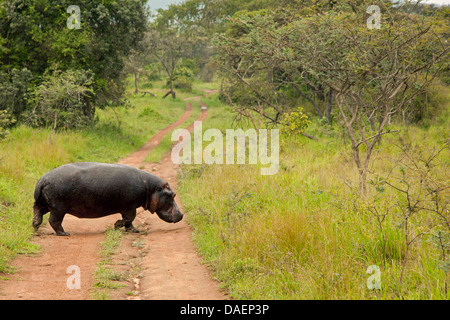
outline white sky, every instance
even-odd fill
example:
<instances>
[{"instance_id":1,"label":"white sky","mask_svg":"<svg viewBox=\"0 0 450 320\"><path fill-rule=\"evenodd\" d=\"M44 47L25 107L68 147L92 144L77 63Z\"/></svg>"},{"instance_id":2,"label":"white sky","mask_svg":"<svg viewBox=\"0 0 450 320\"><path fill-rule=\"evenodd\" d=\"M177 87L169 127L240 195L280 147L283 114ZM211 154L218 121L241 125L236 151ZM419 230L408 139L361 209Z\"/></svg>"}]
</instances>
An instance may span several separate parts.
<instances>
[{"instance_id":1,"label":"white sky","mask_svg":"<svg viewBox=\"0 0 450 320\"><path fill-rule=\"evenodd\" d=\"M434 3L432 4L437 4L444 5L442 4L449 5L450 5L450 0L425 0L424 2L429 4Z\"/></svg>"},{"instance_id":2,"label":"white sky","mask_svg":"<svg viewBox=\"0 0 450 320\"><path fill-rule=\"evenodd\" d=\"M151 10L155 10L159 8L166 8L170 4L180 3L184 1L182 0L149 0L148 3L150 7ZM423 2L431 4L431 3L435 4L439 4L441 5L443 4L450 5L450 0L423 0Z\"/></svg>"},{"instance_id":3,"label":"white sky","mask_svg":"<svg viewBox=\"0 0 450 320\"><path fill-rule=\"evenodd\" d=\"M164 8L168 7L169 4L175 4L180 3L183 1L181 0L149 0L148 2L148 6L149 4L151 10L155 10L160 8Z\"/></svg>"}]
</instances>

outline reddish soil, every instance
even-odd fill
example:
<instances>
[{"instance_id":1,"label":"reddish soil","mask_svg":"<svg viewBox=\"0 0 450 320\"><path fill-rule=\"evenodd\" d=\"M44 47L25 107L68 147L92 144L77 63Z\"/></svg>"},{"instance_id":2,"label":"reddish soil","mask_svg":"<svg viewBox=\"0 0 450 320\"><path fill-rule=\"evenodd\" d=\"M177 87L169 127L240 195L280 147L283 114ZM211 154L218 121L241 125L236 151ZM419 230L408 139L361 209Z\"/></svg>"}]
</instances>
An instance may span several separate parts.
<instances>
[{"instance_id":1,"label":"reddish soil","mask_svg":"<svg viewBox=\"0 0 450 320\"><path fill-rule=\"evenodd\" d=\"M134 224L142 232L138 234L125 234L120 248L113 258L113 268L128 275L125 289L111 291L111 299L225 299L226 295L220 292L217 282L213 280L207 267L201 263L201 259L197 253L191 239L191 230L185 219L176 224L167 224L154 215L140 208ZM105 238L104 231L122 217L118 214L98 219L79 219L67 214L62 225L71 235L67 237L57 237L48 224L43 225L32 241L42 246L42 253L34 255L19 255L11 264L17 271L13 274L0 274L0 300L21 299L59 299L64 300L89 299L94 280L94 272L98 261L100 244ZM185 113L180 119L156 134L143 147L127 158L123 159L118 163L130 165L150 172L168 181L173 190L177 190L177 172L178 166L172 163L169 151L160 163L144 163L143 161L150 151L158 145L164 136L183 123L189 117L192 107L187 103ZM72 275L65 272L71 264L80 267L81 281L81 289L67 289L67 279ZM204 109L198 121L206 119L208 112ZM177 196L177 205L182 209L179 197ZM193 124L188 129L193 130Z\"/></svg>"}]
</instances>

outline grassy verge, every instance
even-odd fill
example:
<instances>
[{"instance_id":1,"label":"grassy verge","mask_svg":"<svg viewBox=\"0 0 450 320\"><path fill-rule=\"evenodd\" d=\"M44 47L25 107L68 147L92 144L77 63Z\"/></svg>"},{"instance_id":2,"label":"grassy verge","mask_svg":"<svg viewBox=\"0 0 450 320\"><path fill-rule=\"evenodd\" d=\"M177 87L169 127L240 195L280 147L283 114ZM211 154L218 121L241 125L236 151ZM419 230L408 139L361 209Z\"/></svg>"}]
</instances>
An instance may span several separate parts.
<instances>
[{"instance_id":1,"label":"grassy verge","mask_svg":"<svg viewBox=\"0 0 450 320\"><path fill-rule=\"evenodd\" d=\"M367 199L361 199L353 192L357 182L357 172L348 146L340 126L324 127L317 120L310 127L321 140L315 141L301 137L290 139L281 137L280 170L275 176L260 176L260 165L184 165L180 173L179 191L189 222L194 230L194 239L200 251L219 279L234 298L241 299L449 299L450 293L447 288L450 280L449 273L439 265L442 254L431 240L428 224L434 218L422 210L409 220L409 229L405 232L402 213L396 203L401 203L402 195L391 188L380 188L371 184ZM394 144L418 144L429 149L438 149L448 137L449 115L427 128L411 127L405 132L395 135L387 135L380 146L373 172L384 173L393 170L392 158L400 155ZM203 126L204 130L213 127L222 130L232 127L233 114L227 106L211 101L209 105L210 116ZM448 185L450 161L449 152L443 152L435 160L443 163L442 170L435 178ZM367 281L371 275L365 272L371 264L380 267L381 289L368 289ZM412 237L420 235L406 250L405 233ZM386 208L391 208L386 215L382 214ZM402 126L395 126L398 130L403 131Z\"/></svg>"},{"instance_id":2,"label":"grassy verge","mask_svg":"<svg viewBox=\"0 0 450 320\"><path fill-rule=\"evenodd\" d=\"M162 101L160 97L154 97L128 94L131 107L120 107L113 109L97 110L94 125L79 130L58 132L54 140L51 129L35 129L20 125L12 129L6 140L0 141L0 272L13 272L8 263L15 255L37 252L39 248L28 241L34 232L31 226L32 214L33 194L35 185L40 176L54 168L66 163L85 161L107 162L112 163L134 151L147 141L151 136L177 119L184 113L184 104L174 104L166 100Z\"/></svg>"},{"instance_id":3,"label":"grassy verge","mask_svg":"<svg viewBox=\"0 0 450 320\"><path fill-rule=\"evenodd\" d=\"M93 289L90 297L94 300L108 300L110 297L110 290L124 287L124 285L116 282L119 281L123 281L127 279L127 275L115 271L111 266L112 260L111 261L112 256L120 246L123 236L122 230L116 230L113 228L109 228L106 232L105 240L101 244L101 249L99 254L101 258L97 265L95 272L95 277Z\"/></svg>"}]
</instances>

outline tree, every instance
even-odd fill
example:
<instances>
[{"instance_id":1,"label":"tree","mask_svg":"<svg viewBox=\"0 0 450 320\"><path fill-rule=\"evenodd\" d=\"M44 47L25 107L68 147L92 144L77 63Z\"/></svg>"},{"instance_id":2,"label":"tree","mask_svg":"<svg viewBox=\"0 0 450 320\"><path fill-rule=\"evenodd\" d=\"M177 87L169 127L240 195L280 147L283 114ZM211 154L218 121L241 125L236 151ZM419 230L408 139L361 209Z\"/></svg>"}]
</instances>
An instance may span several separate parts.
<instances>
[{"instance_id":1,"label":"tree","mask_svg":"<svg viewBox=\"0 0 450 320\"><path fill-rule=\"evenodd\" d=\"M167 75L170 87L170 91L163 96L163 99L170 95L175 99L176 95L173 84L175 71L178 63L183 56L183 49L186 43L174 30L157 28L152 28L147 34L152 44L150 50L153 55L160 63Z\"/></svg>"},{"instance_id":2,"label":"tree","mask_svg":"<svg viewBox=\"0 0 450 320\"><path fill-rule=\"evenodd\" d=\"M168 10L159 10L154 22L150 26L149 31L145 36L149 39L144 42L149 44L148 48L155 59L160 63L168 78L170 89L163 97L164 98L171 94L175 100L176 96L174 88L174 77L182 59L192 57L192 53L198 41L197 35L190 30L186 25L177 21L175 13L173 9L179 7L175 6L170 6Z\"/></svg>"},{"instance_id":3,"label":"tree","mask_svg":"<svg viewBox=\"0 0 450 320\"><path fill-rule=\"evenodd\" d=\"M150 63L148 51L152 44L147 42L148 37L144 37L140 44L138 48L132 50L125 63L125 70L124 70L127 74L131 72L134 76L134 81L135 89L134 93L137 94L142 91L139 88L139 82L142 75L147 75L151 72L145 68ZM149 91L143 91L144 95L149 94L153 96L157 95Z\"/></svg>"},{"instance_id":4,"label":"tree","mask_svg":"<svg viewBox=\"0 0 450 320\"><path fill-rule=\"evenodd\" d=\"M37 86L44 80L43 75L50 70L71 71L77 70L93 74L92 94L89 103L102 107L120 103L124 90L124 77L122 71L124 67L124 59L141 38L146 29L147 23L147 17L146 0L129 1L125 0L111 0L98 2L87 0L70 1L66 0L59 1L53 0L5 0L0 2L0 74L9 77L6 81L13 82L14 70L30 70L34 82L26 85ZM81 17L81 29L67 29L67 20L71 15L66 11L69 6L74 4L79 5Z\"/></svg>"},{"instance_id":5,"label":"tree","mask_svg":"<svg viewBox=\"0 0 450 320\"><path fill-rule=\"evenodd\" d=\"M73 128L85 125L89 123L93 117L94 111L90 100L93 93L92 86L93 75L79 70L62 72L57 70L44 75L42 83L34 89L29 100L30 109L25 114L25 123L35 126L48 126L52 125L55 130L58 128Z\"/></svg>"},{"instance_id":6,"label":"tree","mask_svg":"<svg viewBox=\"0 0 450 320\"><path fill-rule=\"evenodd\" d=\"M27 109L27 101L32 84L33 76L31 72L26 67L20 70L15 68L8 72L0 72L0 108L5 110L16 119L20 119L21 114Z\"/></svg>"},{"instance_id":7,"label":"tree","mask_svg":"<svg viewBox=\"0 0 450 320\"><path fill-rule=\"evenodd\" d=\"M226 30L227 26L226 19L231 17L237 12L243 10L256 10L281 7L292 9L302 5L303 2L309 2L302 0L197 0L187 0L177 4L173 4L164 10L158 10L157 21L158 26L164 25L166 29L169 27L176 30L179 35L191 40L191 44L189 52L184 52L184 57L191 59L196 63L199 69L199 75L203 76L206 80L210 80L215 71L215 67L211 60L215 54L215 50L211 45L211 40L213 36ZM320 0L326 2L331 0Z\"/></svg>"},{"instance_id":8,"label":"tree","mask_svg":"<svg viewBox=\"0 0 450 320\"><path fill-rule=\"evenodd\" d=\"M367 28L365 22L368 16L365 9L369 6L368 2L358 6L356 12L340 13L331 13L299 20L292 24L290 35L282 45L292 49L292 56L309 74L313 75L336 93L336 103L350 141L354 160L359 172L359 190L363 195L366 191L366 181L373 150L383 135L392 132L388 128L391 117L399 111L409 107L415 97L427 87L442 68L444 59L448 54L448 46L433 30L435 23L431 18L407 13L387 2L381 1L370 1L370 5L375 4L382 8L383 20L380 30Z\"/></svg>"},{"instance_id":9,"label":"tree","mask_svg":"<svg viewBox=\"0 0 450 320\"><path fill-rule=\"evenodd\" d=\"M418 15L400 5L393 6L391 2L378 0L351 2L338 1L309 4L305 3L297 10L242 12L232 16L226 33L219 36L216 41L219 63L224 81L222 93L241 115L251 117L252 112L258 113L272 123L285 124L283 114L291 111L302 99L311 103L319 117L330 117L332 104L336 103L340 118L348 134L354 160L359 172L359 189L363 195L366 190L366 181L373 150L383 135L391 132L388 128L392 117L399 111L405 110L413 104L415 97L423 91L443 68L448 49L444 33L438 31L443 21L434 16ZM366 22L370 17L366 9L373 4L381 10L382 18L380 29L368 27Z\"/></svg>"},{"instance_id":10,"label":"tree","mask_svg":"<svg viewBox=\"0 0 450 320\"><path fill-rule=\"evenodd\" d=\"M6 137L9 133L10 132L6 129L13 123L14 123L14 119L9 115L7 110L0 110L0 141Z\"/></svg>"},{"instance_id":11,"label":"tree","mask_svg":"<svg viewBox=\"0 0 450 320\"><path fill-rule=\"evenodd\" d=\"M307 73L304 69L292 55L292 50L286 40L289 35L289 28L299 16L283 9L273 11L265 10L250 12L245 11L236 14L229 21L227 32L217 37L214 42L218 53L217 60L224 83L220 94L240 113L250 117L255 113L265 118L269 123L290 125L284 121L282 115L295 109L305 102L310 104L320 118L325 117L329 123L331 119L331 110L334 97L333 92L330 88L319 82L317 78ZM305 136L312 137L303 132Z\"/></svg>"}]
</instances>

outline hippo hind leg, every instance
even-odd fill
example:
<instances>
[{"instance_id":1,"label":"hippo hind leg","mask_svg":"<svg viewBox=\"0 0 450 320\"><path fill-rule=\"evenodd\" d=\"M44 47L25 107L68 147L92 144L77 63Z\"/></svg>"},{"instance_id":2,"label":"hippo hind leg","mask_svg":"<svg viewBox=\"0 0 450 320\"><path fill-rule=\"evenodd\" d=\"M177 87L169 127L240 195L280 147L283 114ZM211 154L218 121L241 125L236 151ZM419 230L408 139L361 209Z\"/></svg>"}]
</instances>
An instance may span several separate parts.
<instances>
[{"instance_id":1,"label":"hippo hind leg","mask_svg":"<svg viewBox=\"0 0 450 320\"><path fill-rule=\"evenodd\" d=\"M49 222L52 227L58 236L66 236L70 235L69 233L65 232L62 226L62 222L64 218L65 214L57 211L52 211L49 218Z\"/></svg>"}]
</instances>

